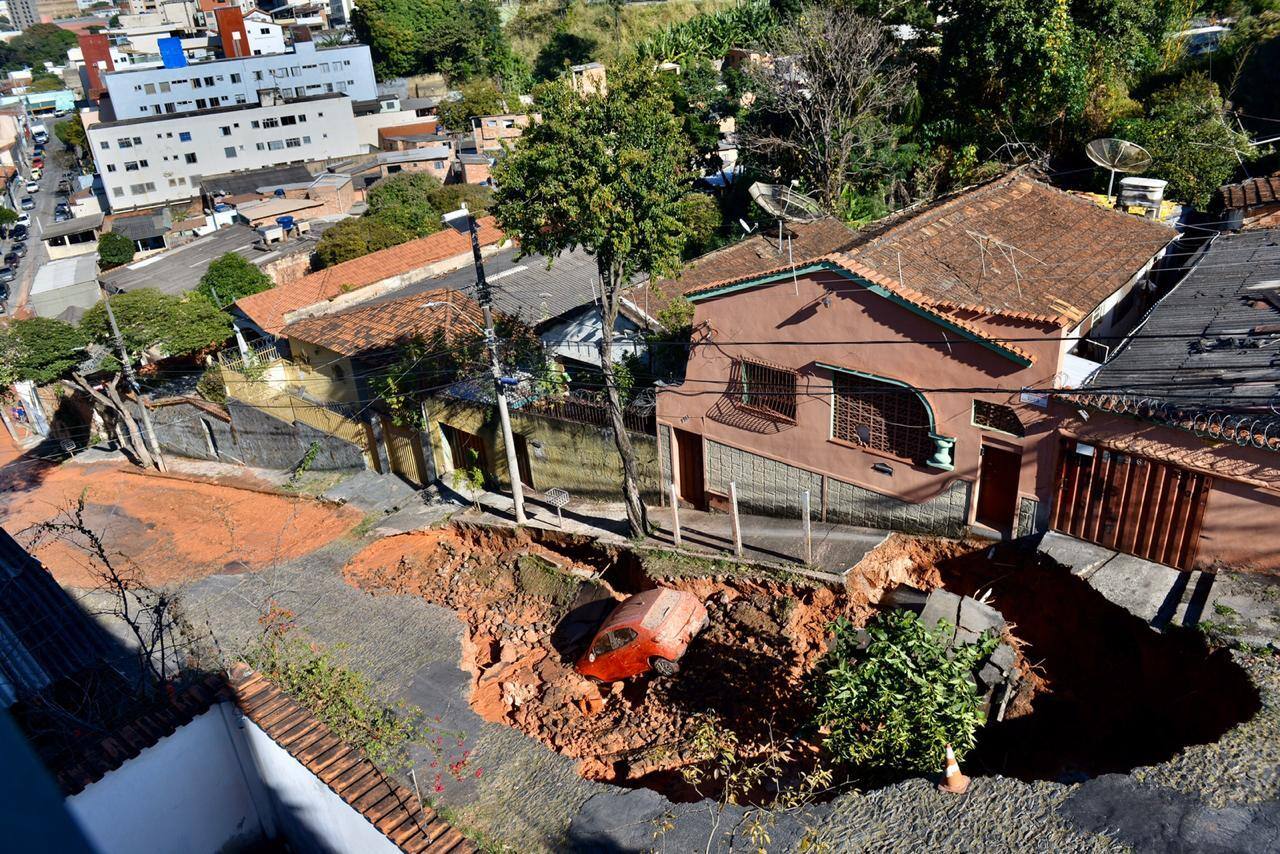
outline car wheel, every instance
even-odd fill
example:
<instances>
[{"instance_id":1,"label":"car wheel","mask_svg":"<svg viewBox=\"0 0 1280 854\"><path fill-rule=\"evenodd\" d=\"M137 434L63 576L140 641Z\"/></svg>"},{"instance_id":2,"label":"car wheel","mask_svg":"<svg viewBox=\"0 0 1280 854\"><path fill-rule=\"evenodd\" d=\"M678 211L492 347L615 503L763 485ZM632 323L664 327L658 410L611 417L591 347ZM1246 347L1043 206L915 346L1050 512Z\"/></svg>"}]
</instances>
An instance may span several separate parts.
<instances>
[{"instance_id":1,"label":"car wheel","mask_svg":"<svg viewBox=\"0 0 1280 854\"><path fill-rule=\"evenodd\" d=\"M654 671L662 676L671 676L676 674L679 670L679 666L676 662L660 657L651 660L651 666Z\"/></svg>"}]
</instances>

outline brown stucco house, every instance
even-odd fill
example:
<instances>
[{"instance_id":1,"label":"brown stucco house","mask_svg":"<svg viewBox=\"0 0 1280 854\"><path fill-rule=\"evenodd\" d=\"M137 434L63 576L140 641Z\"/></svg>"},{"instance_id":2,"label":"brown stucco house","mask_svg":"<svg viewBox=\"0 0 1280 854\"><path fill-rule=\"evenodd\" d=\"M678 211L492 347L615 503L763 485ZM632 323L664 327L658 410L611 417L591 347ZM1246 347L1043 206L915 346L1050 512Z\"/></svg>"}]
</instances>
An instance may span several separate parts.
<instances>
[{"instance_id":1,"label":"brown stucco house","mask_svg":"<svg viewBox=\"0 0 1280 854\"><path fill-rule=\"evenodd\" d=\"M783 236L759 235L696 261L680 279L654 288L682 294L695 305L694 330L683 383L662 389L657 409L664 477L673 480L681 499L699 507L722 505L732 480L744 511L796 516L808 490L815 514L830 521L953 535L971 527L1009 535L1044 528L1052 493L1057 424L1044 392L1072 386L1099 366L1111 340L1150 305L1152 269L1176 233L1162 225L1099 207L1019 171L928 205L908 210L855 234L833 220L785 227Z\"/></svg>"}]
</instances>

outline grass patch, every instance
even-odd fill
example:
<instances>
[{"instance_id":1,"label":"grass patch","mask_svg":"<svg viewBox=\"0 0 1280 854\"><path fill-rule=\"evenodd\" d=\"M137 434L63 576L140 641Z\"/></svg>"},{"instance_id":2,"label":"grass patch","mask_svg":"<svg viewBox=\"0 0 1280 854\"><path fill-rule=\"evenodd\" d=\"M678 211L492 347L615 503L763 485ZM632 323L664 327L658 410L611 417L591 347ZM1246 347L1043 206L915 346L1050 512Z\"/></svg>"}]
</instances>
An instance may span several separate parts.
<instances>
[{"instance_id":1,"label":"grass patch","mask_svg":"<svg viewBox=\"0 0 1280 854\"><path fill-rule=\"evenodd\" d=\"M490 834L476 828L461 817L459 811L454 807L440 803L434 799L428 799L429 806L447 823L468 839L484 854L506 854L519 850L500 841Z\"/></svg>"},{"instance_id":2,"label":"grass patch","mask_svg":"<svg viewBox=\"0 0 1280 854\"><path fill-rule=\"evenodd\" d=\"M562 570L541 556L534 554L525 554L520 556L517 565L517 585L522 592L551 600L557 607L565 607L573 601L581 584L581 580Z\"/></svg>"},{"instance_id":3,"label":"grass patch","mask_svg":"<svg viewBox=\"0 0 1280 854\"><path fill-rule=\"evenodd\" d=\"M1239 616L1239 613L1232 607L1223 603L1215 603L1213 607L1215 613L1220 616L1226 617Z\"/></svg>"},{"instance_id":4,"label":"grass patch","mask_svg":"<svg viewBox=\"0 0 1280 854\"><path fill-rule=\"evenodd\" d=\"M384 518L382 514L376 513L369 513L356 525L349 532L350 536L357 538L363 537L376 527L380 521Z\"/></svg>"},{"instance_id":5,"label":"grass patch","mask_svg":"<svg viewBox=\"0 0 1280 854\"><path fill-rule=\"evenodd\" d=\"M635 552L639 555L646 575L653 580L723 576L762 579L809 587L821 586L815 580L784 570L776 570L723 558L692 555L663 549L635 548Z\"/></svg>"}]
</instances>

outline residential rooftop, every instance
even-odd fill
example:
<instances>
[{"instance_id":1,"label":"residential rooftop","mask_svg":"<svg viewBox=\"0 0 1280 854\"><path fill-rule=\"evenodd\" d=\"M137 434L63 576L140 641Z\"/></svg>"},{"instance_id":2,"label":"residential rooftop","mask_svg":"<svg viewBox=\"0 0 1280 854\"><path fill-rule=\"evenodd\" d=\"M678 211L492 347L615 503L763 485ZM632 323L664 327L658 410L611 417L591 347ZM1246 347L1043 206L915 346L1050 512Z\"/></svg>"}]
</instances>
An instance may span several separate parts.
<instances>
[{"instance_id":1,"label":"residential rooftop","mask_svg":"<svg viewBox=\"0 0 1280 854\"><path fill-rule=\"evenodd\" d=\"M200 184L201 192L210 196L222 193L233 195L264 192L272 192L275 188L300 183L310 184L316 176L301 163L246 171L214 174L202 177Z\"/></svg>"},{"instance_id":2,"label":"residential rooftop","mask_svg":"<svg viewBox=\"0 0 1280 854\"><path fill-rule=\"evenodd\" d=\"M1134 398L1147 398L1183 410L1254 415L1275 419L1273 404L1280 396L1280 229L1248 231L1214 238L1185 278L1152 308L1144 323L1087 382L1086 389L1122 390Z\"/></svg>"},{"instance_id":3,"label":"residential rooftop","mask_svg":"<svg viewBox=\"0 0 1280 854\"><path fill-rule=\"evenodd\" d=\"M465 294L451 288L438 288L392 299L360 304L353 308L303 319L290 324L285 330L287 337L319 345L344 356L382 352L400 343L415 339L431 340L438 335L447 346L459 337L470 338L484 325L480 305Z\"/></svg>"},{"instance_id":4,"label":"residential rooftop","mask_svg":"<svg viewBox=\"0 0 1280 854\"><path fill-rule=\"evenodd\" d=\"M344 293L416 271L458 256L470 256L470 238L451 229L444 229L431 235L338 264L268 290L242 298L236 302L236 309L268 334L278 334L285 325L285 315L290 312L332 299ZM481 246L498 243L505 237L491 216L478 220Z\"/></svg>"},{"instance_id":5,"label":"residential rooftop","mask_svg":"<svg viewBox=\"0 0 1280 854\"><path fill-rule=\"evenodd\" d=\"M1223 185L1217 192L1222 210L1247 210L1255 206L1275 204L1280 204L1280 171L1271 175L1258 177L1233 184Z\"/></svg>"},{"instance_id":6,"label":"residential rooftop","mask_svg":"<svg viewBox=\"0 0 1280 854\"><path fill-rule=\"evenodd\" d=\"M255 56L240 56L206 60L189 63L184 68L203 68L224 63L241 62L247 59L260 58ZM349 44L324 47L316 45L313 51L303 51L300 55L296 49L276 54L269 54L273 56L304 55L351 48L361 46L357 44ZM111 76L153 72L164 67L161 66L151 66L153 67L131 69L127 68L109 71L104 73ZM154 28L165 30L174 28L171 24L164 24Z\"/></svg>"}]
</instances>

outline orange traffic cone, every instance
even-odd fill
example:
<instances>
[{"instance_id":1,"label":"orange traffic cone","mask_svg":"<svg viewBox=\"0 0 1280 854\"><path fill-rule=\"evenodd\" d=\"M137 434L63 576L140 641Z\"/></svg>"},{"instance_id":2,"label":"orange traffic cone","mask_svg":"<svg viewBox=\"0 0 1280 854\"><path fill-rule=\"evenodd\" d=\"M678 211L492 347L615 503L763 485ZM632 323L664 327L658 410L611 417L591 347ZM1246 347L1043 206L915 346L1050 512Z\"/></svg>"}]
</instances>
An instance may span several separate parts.
<instances>
[{"instance_id":1,"label":"orange traffic cone","mask_svg":"<svg viewBox=\"0 0 1280 854\"><path fill-rule=\"evenodd\" d=\"M962 794L966 792L970 784L970 778L962 773L955 756L952 747L949 743L946 747L946 761L943 779L937 784L940 790L956 794Z\"/></svg>"}]
</instances>

